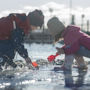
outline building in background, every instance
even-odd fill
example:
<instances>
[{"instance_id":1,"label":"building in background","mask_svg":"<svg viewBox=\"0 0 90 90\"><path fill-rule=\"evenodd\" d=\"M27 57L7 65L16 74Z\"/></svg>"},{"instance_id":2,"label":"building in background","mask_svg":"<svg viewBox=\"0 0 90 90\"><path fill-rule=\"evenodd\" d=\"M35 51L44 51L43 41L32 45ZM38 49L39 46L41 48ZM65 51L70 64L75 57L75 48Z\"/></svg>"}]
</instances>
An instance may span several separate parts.
<instances>
[{"instance_id":1,"label":"building in background","mask_svg":"<svg viewBox=\"0 0 90 90\"><path fill-rule=\"evenodd\" d=\"M26 37L25 38L25 43L43 43L52 44L54 41L54 37L52 37L49 33L47 29L43 30L38 30L28 33L30 34Z\"/></svg>"}]
</instances>

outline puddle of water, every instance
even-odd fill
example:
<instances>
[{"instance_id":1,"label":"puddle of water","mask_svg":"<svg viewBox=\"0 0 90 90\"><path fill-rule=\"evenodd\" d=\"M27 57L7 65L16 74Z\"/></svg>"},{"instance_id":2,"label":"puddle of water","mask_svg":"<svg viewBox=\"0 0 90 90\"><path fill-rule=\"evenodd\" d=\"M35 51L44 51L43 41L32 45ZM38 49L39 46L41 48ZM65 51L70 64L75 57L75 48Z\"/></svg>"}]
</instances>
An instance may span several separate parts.
<instances>
[{"instance_id":1,"label":"puddle of water","mask_svg":"<svg viewBox=\"0 0 90 90\"><path fill-rule=\"evenodd\" d=\"M56 66L55 65L51 65L42 66L41 65L39 70L24 70L24 72L19 72L14 75L11 76L9 75L6 77L3 76L2 78L0 75L0 90L90 90L90 65L88 65L88 71L86 72L82 71L82 72L77 69L78 68L73 68L72 73L68 72L59 71L57 72L53 71L53 68ZM55 47L56 46L48 45L40 45L34 44L30 46L25 45L27 46L25 47L28 47L28 51L30 51L29 55L32 56L32 60L36 60L36 57L37 59L42 58L46 59L47 56L51 54L54 54L56 52ZM57 57L59 58L63 58L63 56L59 56L61 57ZM19 58L20 59L18 55L17 58ZM85 59L88 60L90 59Z\"/></svg>"}]
</instances>

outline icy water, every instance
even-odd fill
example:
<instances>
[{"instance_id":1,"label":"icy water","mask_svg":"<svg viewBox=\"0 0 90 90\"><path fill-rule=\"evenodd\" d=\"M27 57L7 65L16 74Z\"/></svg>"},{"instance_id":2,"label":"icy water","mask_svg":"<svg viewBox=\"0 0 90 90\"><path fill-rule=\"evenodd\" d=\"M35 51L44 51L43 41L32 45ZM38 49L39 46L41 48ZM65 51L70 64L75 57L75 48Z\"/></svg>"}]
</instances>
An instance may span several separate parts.
<instances>
[{"instance_id":1,"label":"icy water","mask_svg":"<svg viewBox=\"0 0 90 90\"><path fill-rule=\"evenodd\" d=\"M40 66L39 70L23 70L22 72L18 72L11 76L7 75L8 76L0 76L0 90L90 90L90 66L88 63L88 70L86 71L78 71L78 69L77 68L73 68L71 73L67 71L63 72L61 69L61 71L57 71L57 72L52 69L57 66L59 65L55 65L49 64L51 65L46 65ZM62 45L58 44L54 45L42 44L36 44L26 45L25 43L25 47L28 48L29 56L31 56L32 60L35 61L41 59L47 60L47 57L52 54L55 54L56 50L55 47L59 47ZM23 59L17 54L15 58L16 59ZM59 58L62 59L65 57L62 55L60 56L58 56L57 59ZM87 58L84 59L87 61L89 61L89 59Z\"/></svg>"}]
</instances>

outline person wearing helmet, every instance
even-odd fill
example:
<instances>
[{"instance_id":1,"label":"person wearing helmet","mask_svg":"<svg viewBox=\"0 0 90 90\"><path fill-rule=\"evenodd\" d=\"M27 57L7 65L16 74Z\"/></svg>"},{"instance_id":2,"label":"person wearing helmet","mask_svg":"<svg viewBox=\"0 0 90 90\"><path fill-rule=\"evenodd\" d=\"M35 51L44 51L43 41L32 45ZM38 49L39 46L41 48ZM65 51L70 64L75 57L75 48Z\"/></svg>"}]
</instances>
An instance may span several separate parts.
<instances>
[{"instance_id":1,"label":"person wearing helmet","mask_svg":"<svg viewBox=\"0 0 90 90\"><path fill-rule=\"evenodd\" d=\"M41 28L44 23L44 16L41 10L36 9L36 10L33 11L28 13L28 15L24 14L26 13L19 14L21 13L12 13L5 17L2 17L0 20L0 66L5 64L6 62L14 68L17 66L13 61L14 57L15 57L15 53L18 52L20 56L24 58L27 64L29 63L33 63L32 62L29 56L28 55L27 48L26 50L23 44L24 40L24 36L28 34L30 30L34 30L38 28L36 27L40 27ZM1 66L0 68L1 70Z\"/></svg>"},{"instance_id":2,"label":"person wearing helmet","mask_svg":"<svg viewBox=\"0 0 90 90\"><path fill-rule=\"evenodd\" d=\"M78 26L72 25L68 25L66 28L65 25L56 17L52 17L54 18L49 19L47 23L48 29L50 33L54 38L55 36L55 41L59 41L59 40L61 37L64 41L64 46L60 48L55 48L57 49L57 53L60 54L65 54L65 60L63 66L62 64L62 69L67 70L71 70L72 64L74 59L76 59L78 66L79 69L87 69L86 63L85 62L83 56L90 58L90 36L89 36L83 32L81 30Z\"/></svg>"}]
</instances>

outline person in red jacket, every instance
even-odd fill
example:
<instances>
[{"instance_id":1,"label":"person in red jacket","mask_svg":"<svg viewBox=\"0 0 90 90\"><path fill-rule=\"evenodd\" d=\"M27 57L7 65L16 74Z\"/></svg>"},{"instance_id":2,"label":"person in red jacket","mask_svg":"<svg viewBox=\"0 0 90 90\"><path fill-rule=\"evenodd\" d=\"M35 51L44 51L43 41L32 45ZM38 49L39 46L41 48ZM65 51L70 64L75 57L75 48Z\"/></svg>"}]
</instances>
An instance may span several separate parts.
<instances>
[{"instance_id":1,"label":"person in red jacket","mask_svg":"<svg viewBox=\"0 0 90 90\"><path fill-rule=\"evenodd\" d=\"M59 41L59 39L63 39L64 43L64 46L60 48L55 48L57 49L57 53L60 54L64 54L65 56L64 64L62 65L62 69L71 70L71 69L73 62L74 58L77 62L78 66L78 68L84 70L82 69L87 69L87 66L83 57L84 56L90 58L90 36L81 31L81 30L78 26L72 25L68 25L66 28L65 25L56 17L54 17L50 19L47 24L49 32L51 33L51 35L55 37L55 41Z\"/></svg>"},{"instance_id":2,"label":"person in red jacket","mask_svg":"<svg viewBox=\"0 0 90 90\"><path fill-rule=\"evenodd\" d=\"M27 15L24 13L23 14L15 13L10 14L6 17L2 17L0 20L0 70L1 68L2 70L1 65L5 65L3 64L7 63L13 67L14 69L17 66L13 61L16 51L17 52L21 55L20 56L24 58L27 64L32 62L29 56L28 55L27 48L26 50L23 44L24 42L24 36L28 34L30 30L34 30L38 28L36 27L40 27L41 28L44 22L44 16L41 10L37 10L37 9L31 12Z\"/></svg>"}]
</instances>

